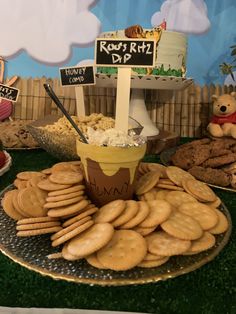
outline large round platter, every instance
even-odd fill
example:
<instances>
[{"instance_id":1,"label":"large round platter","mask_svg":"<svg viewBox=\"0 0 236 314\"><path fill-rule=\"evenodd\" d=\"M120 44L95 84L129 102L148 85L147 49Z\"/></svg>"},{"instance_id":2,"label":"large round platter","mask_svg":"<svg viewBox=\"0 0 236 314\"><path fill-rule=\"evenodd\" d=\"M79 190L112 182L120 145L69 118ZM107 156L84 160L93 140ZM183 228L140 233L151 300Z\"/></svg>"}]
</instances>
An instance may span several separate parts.
<instances>
[{"instance_id":1,"label":"large round platter","mask_svg":"<svg viewBox=\"0 0 236 314\"><path fill-rule=\"evenodd\" d=\"M160 161L166 166L170 166L171 164L171 157L176 151L177 147L172 147L172 148L164 150L160 153ZM228 187L223 187L221 186L208 183L206 183L208 186L219 189L232 192L236 192L236 189L235 189Z\"/></svg>"},{"instance_id":2,"label":"large round platter","mask_svg":"<svg viewBox=\"0 0 236 314\"><path fill-rule=\"evenodd\" d=\"M226 207L222 205L221 210L226 216L229 222L229 228L224 234L216 235L216 243L214 247L209 250L196 255L188 256L177 256L171 257L167 263L159 267L146 269L136 267L131 270L117 272L109 270L101 270L88 265L85 260L71 262L61 259L48 259L48 255L57 251L51 247L50 237L49 235L21 238L16 236L15 222L4 213L2 207L0 207L0 250L15 262L29 269L37 272L43 275L49 276L55 279L59 279L73 282L89 284L93 285L114 286L136 284L142 284L164 280L188 273L197 269L212 260L217 256L227 243L231 234L232 224L230 215ZM12 184L0 193L0 201L5 192L13 188Z\"/></svg>"}]
</instances>

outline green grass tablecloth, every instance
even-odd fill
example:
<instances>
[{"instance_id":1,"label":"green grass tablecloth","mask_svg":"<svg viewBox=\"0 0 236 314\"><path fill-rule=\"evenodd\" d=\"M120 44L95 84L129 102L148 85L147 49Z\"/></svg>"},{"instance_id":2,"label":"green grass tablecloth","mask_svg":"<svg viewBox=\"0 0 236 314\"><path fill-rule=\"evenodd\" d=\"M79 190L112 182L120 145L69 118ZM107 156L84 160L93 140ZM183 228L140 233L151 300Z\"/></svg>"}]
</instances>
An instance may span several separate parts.
<instances>
[{"instance_id":1,"label":"green grass tablecloth","mask_svg":"<svg viewBox=\"0 0 236 314\"><path fill-rule=\"evenodd\" d=\"M88 309L158 313L202 313L220 313L236 313L236 272L235 268L236 262L236 216L236 194L218 189L216 193L224 202L231 213L233 228L231 239L227 245L214 260L194 272L164 281L143 285L111 287L92 286L62 281L57 281L26 269L15 263L7 257L0 253L0 306L21 307L51 307ZM15 151L10 153L13 158L13 164L10 170L0 178L0 190L12 183L17 173L26 170L39 170L49 167L58 161L42 150L33 151ZM156 156L151 156L145 160L154 162L158 160Z\"/></svg>"}]
</instances>

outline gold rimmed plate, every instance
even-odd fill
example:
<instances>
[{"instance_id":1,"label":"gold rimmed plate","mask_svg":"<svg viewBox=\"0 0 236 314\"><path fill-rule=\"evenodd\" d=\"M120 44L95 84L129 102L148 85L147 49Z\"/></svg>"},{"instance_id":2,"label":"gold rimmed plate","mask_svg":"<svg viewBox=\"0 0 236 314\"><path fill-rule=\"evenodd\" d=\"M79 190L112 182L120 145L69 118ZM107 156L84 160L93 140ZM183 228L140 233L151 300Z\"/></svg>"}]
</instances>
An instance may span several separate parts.
<instances>
[{"instance_id":1,"label":"gold rimmed plate","mask_svg":"<svg viewBox=\"0 0 236 314\"><path fill-rule=\"evenodd\" d=\"M177 148L178 147L173 147L168 149L167 149L161 152L160 155L160 160L163 165L168 166L172 165L171 160L171 156L176 152ZM223 187L221 186L208 183L205 182L208 186L219 189L232 192L236 192L236 189L235 189L228 187Z\"/></svg>"},{"instance_id":2,"label":"gold rimmed plate","mask_svg":"<svg viewBox=\"0 0 236 314\"><path fill-rule=\"evenodd\" d=\"M198 254L190 256L172 256L167 263L158 267L148 268L142 268L136 267L130 270L117 272L110 270L103 270L92 267L84 260L70 262L63 259L48 259L48 255L57 252L51 247L50 235L45 235L21 238L16 236L16 222L7 216L0 205L0 251L15 262L29 269L52 278L74 282L94 285L111 286L115 286L137 284L142 284L164 280L188 273L197 269L214 259L220 252L228 242L231 232L232 224L230 215L226 207L222 204L221 209L228 219L229 227L225 233L216 236L216 242L213 248ZM0 193L0 201L6 191L10 190L14 187L11 185Z\"/></svg>"}]
</instances>

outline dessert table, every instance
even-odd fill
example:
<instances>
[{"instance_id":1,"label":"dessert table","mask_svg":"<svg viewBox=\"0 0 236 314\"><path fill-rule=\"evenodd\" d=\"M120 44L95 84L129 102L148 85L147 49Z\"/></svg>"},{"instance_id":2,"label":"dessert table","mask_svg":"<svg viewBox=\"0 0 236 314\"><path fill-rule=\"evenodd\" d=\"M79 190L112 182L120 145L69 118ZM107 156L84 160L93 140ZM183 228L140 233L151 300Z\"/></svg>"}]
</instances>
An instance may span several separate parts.
<instances>
[{"instance_id":1,"label":"dessert table","mask_svg":"<svg viewBox=\"0 0 236 314\"><path fill-rule=\"evenodd\" d=\"M236 313L236 253L236 228L236 193L215 189L215 193L221 198L230 212L233 226L231 238L226 246L215 259L192 272L178 277L158 282L140 285L114 286L105 286L81 284L58 280L43 276L33 271L27 269L14 262L0 252L0 307L68 308L101 310L105 311L123 311L149 313ZM10 151L12 163L10 170L0 177L0 191L13 182L18 172L28 170L40 170L49 167L59 161L41 149L33 150ZM158 156L151 155L145 157L144 161L159 162Z\"/></svg>"}]
</instances>

